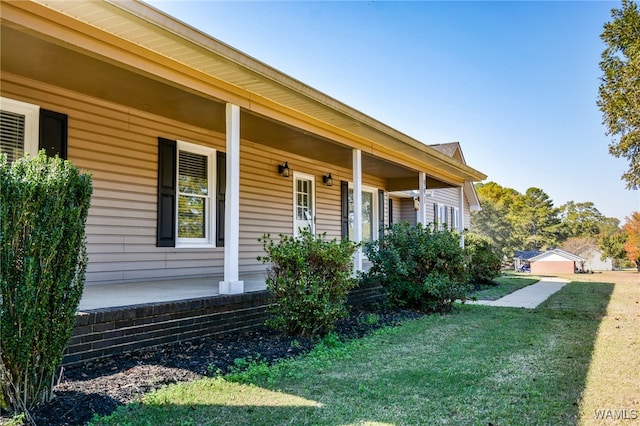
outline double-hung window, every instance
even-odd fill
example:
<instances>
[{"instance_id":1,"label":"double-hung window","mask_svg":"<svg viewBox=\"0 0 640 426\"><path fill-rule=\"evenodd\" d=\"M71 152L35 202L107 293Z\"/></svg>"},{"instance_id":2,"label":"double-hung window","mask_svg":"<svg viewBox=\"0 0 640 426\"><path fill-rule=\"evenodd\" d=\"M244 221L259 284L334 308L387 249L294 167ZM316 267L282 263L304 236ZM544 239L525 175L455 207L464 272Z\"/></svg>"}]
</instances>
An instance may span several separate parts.
<instances>
[{"instance_id":1,"label":"double-hung window","mask_svg":"<svg viewBox=\"0 0 640 426\"><path fill-rule=\"evenodd\" d=\"M216 190L216 165L224 164L224 156L218 155L215 149L191 143L159 138L158 183L158 238L157 245L163 247L212 247L216 245L222 246L224 238L216 233L216 213L222 213L215 208L224 202L224 191Z\"/></svg>"},{"instance_id":2,"label":"double-hung window","mask_svg":"<svg viewBox=\"0 0 640 426\"><path fill-rule=\"evenodd\" d=\"M32 155L36 155L38 150L39 130L39 106L6 98L0 98L0 152L6 154L9 162L12 162L22 157L26 154Z\"/></svg>"},{"instance_id":3,"label":"double-hung window","mask_svg":"<svg viewBox=\"0 0 640 426\"><path fill-rule=\"evenodd\" d=\"M67 129L68 117L64 114L40 108L39 106L7 98L0 97L0 153L6 154L10 163L27 154L32 156L37 155L38 151L44 149L47 155L52 157L56 155L63 159L67 159Z\"/></svg>"},{"instance_id":4,"label":"double-hung window","mask_svg":"<svg viewBox=\"0 0 640 426\"><path fill-rule=\"evenodd\" d=\"M434 203L434 221L438 229L442 229L448 224L447 217L447 209L445 205L440 203Z\"/></svg>"},{"instance_id":5,"label":"double-hung window","mask_svg":"<svg viewBox=\"0 0 640 426\"><path fill-rule=\"evenodd\" d=\"M460 229L460 212L459 208L453 207L452 210L452 221L453 219L452 227L453 229L458 230Z\"/></svg>"},{"instance_id":6,"label":"double-hung window","mask_svg":"<svg viewBox=\"0 0 640 426\"><path fill-rule=\"evenodd\" d=\"M177 146L178 151L177 184L178 193L177 198L177 245L212 245L212 231L213 219L212 210L214 205L212 201L214 168L215 150L186 142L178 141Z\"/></svg>"}]
</instances>

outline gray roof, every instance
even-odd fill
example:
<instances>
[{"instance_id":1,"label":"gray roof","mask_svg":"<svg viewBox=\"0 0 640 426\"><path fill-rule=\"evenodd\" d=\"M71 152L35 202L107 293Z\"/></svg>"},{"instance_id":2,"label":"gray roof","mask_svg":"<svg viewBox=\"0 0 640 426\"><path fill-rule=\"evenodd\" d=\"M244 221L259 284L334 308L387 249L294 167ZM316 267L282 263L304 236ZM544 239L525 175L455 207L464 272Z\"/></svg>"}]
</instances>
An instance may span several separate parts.
<instances>
[{"instance_id":1,"label":"gray roof","mask_svg":"<svg viewBox=\"0 0 640 426\"><path fill-rule=\"evenodd\" d=\"M446 155L450 157L453 157L456 151L456 150L460 149L460 144L457 142L450 142L452 143L433 144L429 146L433 148Z\"/></svg>"},{"instance_id":2,"label":"gray roof","mask_svg":"<svg viewBox=\"0 0 640 426\"><path fill-rule=\"evenodd\" d=\"M522 251L516 251L514 257L515 259L528 260L532 258L541 254L542 252L535 250L524 250Z\"/></svg>"}]
</instances>

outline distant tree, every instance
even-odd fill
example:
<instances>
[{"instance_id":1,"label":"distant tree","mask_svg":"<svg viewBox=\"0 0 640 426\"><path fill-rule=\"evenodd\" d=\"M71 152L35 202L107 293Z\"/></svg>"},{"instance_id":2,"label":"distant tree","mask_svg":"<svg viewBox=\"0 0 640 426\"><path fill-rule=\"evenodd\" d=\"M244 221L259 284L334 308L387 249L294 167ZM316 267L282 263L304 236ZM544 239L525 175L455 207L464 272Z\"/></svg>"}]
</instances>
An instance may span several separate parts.
<instances>
[{"instance_id":1,"label":"distant tree","mask_svg":"<svg viewBox=\"0 0 640 426\"><path fill-rule=\"evenodd\" d=\"M597 104L603 114L603 123L607 128L607 134L616 138L609 144L609 152L616 157L623 157L629 161L629 168L621 177L627 182L626 188L635 190L640 188L640 16L637 5L632 0L622 0L622 9L613 8L611 12L612 22L605 23L603 32L600 37L607 46L601 56L600 68L603 72L599 89Z\"/></svg>"},{"instance_id":2,"label":"distant tree","mask_svg":"<svg viewBox=\"0 0 640 426\"><path fill-rule=\"evenodd\" d=\"M600 232L600 223L604 220L604 216L598 211L593 202L582 202L576 203L572 200L559 207L563 228L564 237L569 238L576 237L591 238L597 236Z\"/></svg>"},{"instance_id":3,"label":"distant tree","mask_svg":"<svg viewBox=\"0 0 640 426\"><path fill-rule=\"evenodd\" d=\"M578 256L582 256L588 249L598 247L596 240L594 238L584 237L571 237L562 243L561 249L570 253L574 254Z\"/></svg>"},{"instance_id":4,"label":"distant tree","mask_svg":"<svg viewBox=\"0 0 640 426\"><path fill-rule=\"evenodd\" d=\"M559 209L553 206L553 202L550 198L542 189L536 188L529 188L525 194L516 198L510 212L510 218L515 226L516 234L525 241L527 249L538 250L542 248L556 247L562 241L561 224L559 216Z\"/></svg>"},{"instance_id":5,"label":"distant tree","mask_svg":"<svg viewBox=\"0 0 640 426\"><path fill-rule=\"evenodd\" d=\"M627 236L626 242L624 244L624 249L626 252L628 259L635 264L640 273L640 212L635 211L630 215L632 216L626 217L626 222L623 229Z\"/></svg>"},{"instance_id":6,"label":"distant tree","mask_svg":"<svg viewBox=\"0 0 640 426\"><path fill-rule=\"evenodd\" d=\"M483 198L494 203L498 203L507 208L510 208L517 197L522 194L511 188L501 186L500 184L493 182L489 182L485 184L477 184L476 189L479 195L481 194Z\"/></svg>"},{"instance_id":7,"label":"distant tree","mask_svg":"<svg viewBox=\"0 0 640 426\"><path fill-rule=\"evenodd\" d=\"M614 267L620 267L625 265L627 255L624 246L627 240L627 235L624 231L620 230L619 231L610 235L603 237L600 243L600 249L602 252L602 261L608 257L612 259Z\"/></svg>"},{"instance_id":8,"label":"distant tree","mask_svg":"<svg viewBox=\"0 0 640 426\"><path fill-rule=\"evenodd\" d=\"M606 217L600 213L593 202L578 202L570 201L555 209L552 199L540 188L529 188L524 195L511 188L504 187L494 182L475 184L482 210L472 212L471 221L474 232L489 238L493 247L502 255L503 259L512 259L515 250L551 248L560 246L564 248L587 243L593 247L599 247L601 251L620 265L626 257L623 247L626 237L622 240L618 233L622 232L619 226L621 222L616 218Z\"/></svg>"},{"instance_id":9,"label":"distant tree","mask_svg":"<svg viewBox=\"0 0 640 426\"><path fill-rule=\"evenodd\" d=\"M503 258L511 258L515 250L520 248L520 244L515 238L514 228L513 224L510 220L509 212L515 198L520 194L516 191L509 188L505 188L494 182L475 185L482 209L481 210L472 212L471 221L474 232L488 238L495 250L499 252Z\"/></svg>"},{"instance_id":10,"label":"distant tree","mask_svg":"<svg viewBox=\"0 0 640 426\"><path fill-rule=\"evenodd\" d=\"M600 241L604 238L612 235L620 231L620 220L616 218L608 217L604 217L599 223L599 234L598 238Z\"/></svg>"}]
</instances>

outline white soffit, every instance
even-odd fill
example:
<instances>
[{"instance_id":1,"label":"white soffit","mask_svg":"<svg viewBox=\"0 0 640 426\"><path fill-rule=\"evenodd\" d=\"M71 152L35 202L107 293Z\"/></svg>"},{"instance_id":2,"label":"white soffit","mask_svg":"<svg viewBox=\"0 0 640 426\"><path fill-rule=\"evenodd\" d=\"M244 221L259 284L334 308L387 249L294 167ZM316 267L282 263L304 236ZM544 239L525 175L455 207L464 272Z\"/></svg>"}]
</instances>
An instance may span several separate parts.
<instances>
[{"instance_id":1,"label":"white soffit","mask_svg":"<svg viewBox=\"0 0 640 426\"><path fill-rule=\"evenodd\" d=\"M193 69L235 86L246 91L368 140L375 140L397 151L414 156L426 156L444 168L464 175L465 179L482 180L486 178L484 174L466 165L452 159L425 144L362 113L273 68L206 34L140 1L109 0L105 1L49 0L33 0L44 6L147 49ZM385 135L383 142L380 135Z\"/></svg>"}]
</instances>

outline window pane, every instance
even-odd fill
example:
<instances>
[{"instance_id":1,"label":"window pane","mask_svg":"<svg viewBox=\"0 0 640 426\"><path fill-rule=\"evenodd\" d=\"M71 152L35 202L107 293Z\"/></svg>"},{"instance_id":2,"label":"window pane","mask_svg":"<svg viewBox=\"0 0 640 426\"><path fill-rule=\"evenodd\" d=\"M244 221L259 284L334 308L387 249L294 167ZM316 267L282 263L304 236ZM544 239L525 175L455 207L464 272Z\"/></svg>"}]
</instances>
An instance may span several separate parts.
<instances>
[{"instance_id":1,"label":"window pane","mask_svg":"<svg viewBox=\"0 0 640 426\"><path fill-rule=\"evenodd\" d=\"M25 117L24 115L6 111L0 111L0 152L7 154L8 161L12 162L24 155L25 125Z\"/></svg>"},{"instance_id":2,"label":"window pane","mask_svg":"<svg viewBox=\"0 0 640 426\"><path fill-rule=\"evenodd\" d=\"M188 196L180 195L178 199L178 238L206 238L205 219L206 215L205 206L206 206L205 199L200 197Z\"/></svg>"},{"instance_id":3,"label":"window pane","mask_svg":"<svg viewBox=\"0 0 640 426\"><path fill-rule=\"evenodd\" d=\"M371 192L367 192L363 191L362 194L362 241L371 241L373 233L373 195Z\"/></svg>"},{"instance_id":4,"label":"window pane","mask_svg":"<svg viewBox=\"0 0 640 426\"><path fill-rule=\"evenodd\" d=\"M362 241L371 241L373 237L374 216L373 193L366 191L362 191L362 209L361 213L362 221ZM350 188L348 192L349 218L348 216L349 226L349 238L354 241L355 237L354 224L354 202L353 189Z\"/></svg>"},{"instance_id":5,"label":"window pane","mask_svg":"<svg viewBox=\"0 0 640 426\"><path fill-rule=\"evenodd\" d=\"M189 194L208 195L207 156L197 154L189 152L180 151L179 156L179 192Z\"/></svg>"},{"instance_id":6,"label":"window pane","mask_svg":"<svg viewBox=\"0 0 640 426\"><path fill-rule=\"evenodd\" d=\"M348 188L348 215L349 237L350 240L355 240L354 217L354 192L352 188Z\"/></svg>"}]
</instances>

